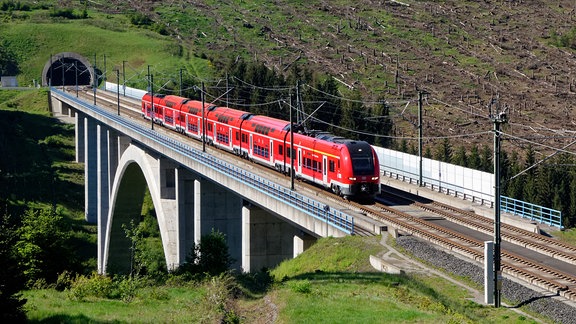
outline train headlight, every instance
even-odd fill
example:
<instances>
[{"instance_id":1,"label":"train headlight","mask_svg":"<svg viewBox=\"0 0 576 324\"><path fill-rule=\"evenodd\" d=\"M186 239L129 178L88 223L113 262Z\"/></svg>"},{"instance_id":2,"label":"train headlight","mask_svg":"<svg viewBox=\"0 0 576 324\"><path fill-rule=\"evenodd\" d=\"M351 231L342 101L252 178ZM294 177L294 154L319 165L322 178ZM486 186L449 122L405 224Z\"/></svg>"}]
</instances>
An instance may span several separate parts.
<instances>
[{"instance_id":1,"label":"train headlight","mask_svg":"<svg viewBox=\"0 0 576 324\"><path fill-rule=\"evenodd\" d=\"M349 177L349 180L354 181L356 180L356 177Z\"/></svg>"},{"instance_id":2,"label":"train headlight","mask_svg":"<svg viewBox=\"0 0 576 324\"><path fill-rule=\"evenodd\" d=\"M373 177L370 179L374 181L379 179L379 178L377 175L376 177Z\"/></svg>"}]
</instances>

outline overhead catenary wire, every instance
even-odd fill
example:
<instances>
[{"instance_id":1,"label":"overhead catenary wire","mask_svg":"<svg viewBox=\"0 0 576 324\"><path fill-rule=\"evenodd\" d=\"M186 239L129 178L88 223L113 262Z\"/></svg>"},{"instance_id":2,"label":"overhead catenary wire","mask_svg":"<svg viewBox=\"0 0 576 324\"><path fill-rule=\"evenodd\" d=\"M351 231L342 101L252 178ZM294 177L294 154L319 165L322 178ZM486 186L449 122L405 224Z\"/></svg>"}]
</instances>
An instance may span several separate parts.
<instances>
[{"instance_id":1,"label":"overhead catenary wire","mask_svg":"<svg viewBox=\"0 0 576 324\"><path fill-rule=\"evenodd\" d=\"M264 87L256 85L251 84L232 75L232 79L237 81L246 86L252 89L264 90L269 91L285 91L294 90L294 86L285 86L279 87L281 86L275 87Z\"/></svg>"},{"instance_id":2,"label":"overhead catenary wire","mask_svg":"<svg viewBox=\"0 0 576 324\"><path fill-rule=\"evenodd\" d=\"M574 138L576 134L572 136L576 131L572 131L564 129L554 129L539 124L535 125L528 125L516 123L509 123L510 126L530 129L536 132L551 132L556 134L549 136L528 136L519 137L503 132L503 136L509 140L530 143L557 152L564 152L570 154L576 154L563 148L559 149L552 146L537 142L551 139ZM387 118L391 119L400 118L407 119L403 115L414 100L410 99L398 101L381 100L375 101L367 101L348 98L329 93L304 83L303 86L328 98L336 99L343 102L360 103L366 106L371 104L402 105L403 109L395 114L384 116L370 116L365 119L371 122L378 122L373 119ZM181 89L172 89L167 86L171 82L177 83L170 73L163 71L164 64L151 66L157 82L153 86L160 91L174 93ZM231 75L235 91L246 89L256 89L264 91L283 92L294 90L294 86L257 86ZM377 137L406 140L418 140L418 136L393 136L368 133L346 128L305 114L310 120L352 133ZM425 98L473 117L489 121L489 116L469 107L465 108L434 98ZM262 103L243 103L236 100L227 101L220 98L215 102L224 103L228 106L236 106L244 109L253 107L276 106L281 107L282 99L274 100ZM126 77L126 82L146 81L146 70L136 68L126 60L126 67L133 72ZM481 132L443 136L426 136L421 139L430 140L458 138L471 138L491 134L490 130ZM302 101L304 105L317 104L323 101L322 112L338 113L339 108L331 100L317 100L313 101ZM182 69L190 79L214 84L210 89L229 89L220 86L225 79L221 78L210 80L203 79L190 73L187 69ZM205 97L214 100L218 96L205 92ZM189 86L181 90L186 91L193 90L196 86ZM304 109L297 109L299 113L304 113Z\"/></svg>"},{"instance_id":3,"label":"overhead catenary wire","mask_svg":"<svg viewBox=\"0 0 576 324\"><path fill-rule=\"evenodd\" d=\"M517 174L511 177L509 180L511 180L527 172L531 169L537 166L547 160L551 158L562 151L558 150L557 150L545 158L535 163ZM576 141L574 141L564 146L562 149L563 150L570 146L571 146L574 144L576 144Z\"/></svg>"},{"instance_id":4,"label":"overhead catenary wire","mask_svg":"<svg viewBox=\"0 0 576 324\"><path fill-rule=\"evenodd\" d=\"M551 150L563 152L568 154L575 155L576 157L576 152L571 152L561 148L557 148L549 145L542 144L537 142L531 141L527 139L502 132L501 133L502 135L511 138L515 140L522 141L539 146L544 147Z\"/></svg>"}]
</instances>

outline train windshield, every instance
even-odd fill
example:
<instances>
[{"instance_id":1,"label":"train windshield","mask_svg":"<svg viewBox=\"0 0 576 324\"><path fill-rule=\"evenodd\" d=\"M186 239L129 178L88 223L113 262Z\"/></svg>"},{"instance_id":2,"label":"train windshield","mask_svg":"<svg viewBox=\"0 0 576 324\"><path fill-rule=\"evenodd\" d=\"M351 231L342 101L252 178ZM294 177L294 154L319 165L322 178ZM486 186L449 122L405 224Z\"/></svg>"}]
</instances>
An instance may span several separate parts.
<instances>
[{"instance_id":1,"label":"train windshield","mask_svg":"<svg viewBox=\"0 0 576 324\"><path fill-rule=\"evenodd\" d=\"M353 142L348 145L352 164L353 172L355 176L370 175L374 173L374 162L371 149L369 144L364 142Z\"/></svg>"},{"instance_id":2,"label":"train windshield","mask_svg":"<svg viewBox=\"0 0 576 324\"><path fill-rule=\"evenodd\" d=\"M374 173L374 166L372 157L356 157L352 156L352 161L353 171L354 175L358 176L361 175L370 175Z\"/></svg>"}]
</instances>

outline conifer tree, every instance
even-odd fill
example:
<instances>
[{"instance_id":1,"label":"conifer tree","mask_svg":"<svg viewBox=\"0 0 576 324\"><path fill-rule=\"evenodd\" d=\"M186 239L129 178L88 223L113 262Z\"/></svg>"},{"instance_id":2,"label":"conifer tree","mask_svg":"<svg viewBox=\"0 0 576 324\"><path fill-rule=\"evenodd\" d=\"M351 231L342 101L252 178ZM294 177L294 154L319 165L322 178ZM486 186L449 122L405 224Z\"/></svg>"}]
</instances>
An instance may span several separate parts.
<instances>
[{"instance_id":1,"label":"conifer tree","mask_svg":"<svg viewBox=\"0 0 576 324\"><path fill-rule=\"evenodd\" d=\"M461 166L466 167L467 165L467 159L466 148L462 145L458 147L458 148L454 153L452 157L451 163Z\"/></svg>"},{"instance_id":2,"label":"conifer tree","mask_svg":"<svg viewBox=\"0 0 576 324\"><path fill-rule=\"evenodd\" d=\"M484 144L481 151L480 158L480 170L483 171L488 172L492 172L494 171L494 167L492 155L492 150L489 146Z\"/></svg>"},{"instance_id":3,"label":"conifer tree","mask_svg":"<svg viewBox=\"0 0 576 324\"><path fill-rule=\"evenodd\" d=\"M436 151L434 157L435 159L444 162L448 162L448 164L451 160L452 154L452 148L448 139L449 138L444 138L442 142L438 146L437 144Z\"/></svg>"},{"instance_id":4,"label":"conifer tree","mask_svg":"<svg viewBox=\"0 0 576 324\"><path fill-rule=\"evenodd\" d=\"M475 144L471 149L470 154L468 157L468 167L476 170L480 170L481 165L481 161L479 153L478 148Z\"/></svg>"}]
</instances>

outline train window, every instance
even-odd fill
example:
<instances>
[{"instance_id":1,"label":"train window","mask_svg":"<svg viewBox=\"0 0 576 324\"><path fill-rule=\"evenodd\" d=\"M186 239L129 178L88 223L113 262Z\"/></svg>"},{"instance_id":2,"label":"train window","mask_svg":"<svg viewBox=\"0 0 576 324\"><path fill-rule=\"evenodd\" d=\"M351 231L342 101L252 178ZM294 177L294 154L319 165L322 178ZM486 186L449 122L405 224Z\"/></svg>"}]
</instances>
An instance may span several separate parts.
<instances>
[{"instance_id":1,"label":"train window","mask_svg":"<svg viewBox=\"0 0 576 324\"><path fill-rule=\"evenodd\" d=\"M208 124L207 130L210 132L211 130L212 132L212 124Z\"/></svg>"},{"instance_id":2,"label":"train window","mask_svg":"<svg viewBox=\"0 0 576 324\"><path fill-rule=\"evenodd\" d=\"M217 133L217 141L227 144L229 144L229 136L225 134L219 133Z\"/></svg>"},{"instance_id":3,"label":"train window","mask_svg":"<svg viewBox=\"0 0 576 324\"><path fill-rule=\"evenodd\" d=\"M283 155L283 145L279 144L281 145L278 145L278 153L279 155Z\"/></svg>"},{"instance_id":4,"label":"train window","mask_svg":"<svg viewBox=\"0 0 576 324\"><path fill-rule=\"evenodd\" d=\"M248 141L248 135L246 134L241 134L242 140L243 143L247 143Z\"/></svg>"},{"instance_id":5,"label":"train window","mask_svg":"<svg viewBox=\"0 0 576 324\"><path fill-rule=\"evenodd\" d=\"M259 155L263 157L268 158L269 156L269 150L267 147L263 147L258 145L254 145L254 146L253 150L255 155Z\"/></svg>"},{"instance_id":6,"label":"train window","mask_svg":"<svg viewBox=\"0 0 576 324\"><path fill-rule=\"evenodd\" d=\"M329 163L329 171L331 172L335 172L335 165L334 161L330 160Z\"/></svg>"},{"instance_id":7,"label":"train window","mask_svg":"<svg viewBox=\"0 0 576 324\"><path fill-rule=\"evenodd\" d=\"M235 139L238 140L239 140L239 132L235 132Z\"/></svg>"}]
</instances>

